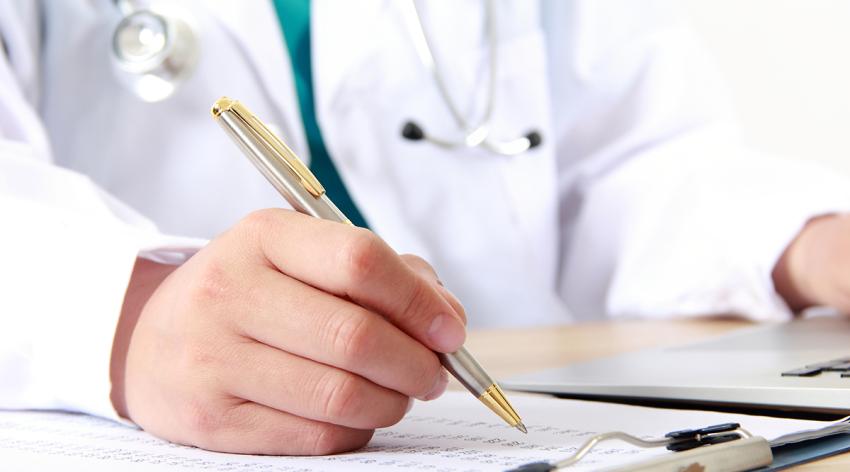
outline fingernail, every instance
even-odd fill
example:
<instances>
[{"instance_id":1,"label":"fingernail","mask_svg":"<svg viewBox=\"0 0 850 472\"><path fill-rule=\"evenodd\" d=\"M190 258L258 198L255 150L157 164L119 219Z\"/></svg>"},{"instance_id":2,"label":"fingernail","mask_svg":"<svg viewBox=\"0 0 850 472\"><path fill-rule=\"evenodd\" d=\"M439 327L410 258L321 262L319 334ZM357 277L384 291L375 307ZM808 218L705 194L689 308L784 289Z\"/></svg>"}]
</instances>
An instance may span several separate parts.
<instances>
[{"instance_id":1,"label":"fingernail","mask_svg":"<svg viewBox=\"0 0 850 472\"><path fill-rule=\"evenodd\" d=\"M465 329L462 323L454 316L444 314L440 314L435 317L430 326L427 333L433 348L442 352L453 352L461 347L465 339Z\"/></svg>"},{"instance_id":2,"label":"fingernail","mask_svg":"<svg viewBox=\"0 0 850 472\"><path fill-rule=\"evenodd\" d=\"M414 398L410 397L412 398L409 398L407 407L406 408L405 414L409 412L410 412L413 407L414 403Z\"/></svg>"},{"instance_id":3,"label":"fingernail","mask_svg":"<svg viewBox=\"0 0 850 472\"><path fill-rule=\"evenodd\" d=\"M423 398L426 402L437 398L441 396L445 391L449 382L447 370L441 368L440 376L437 382L432 390Z\"/></svg>"}]
</instances>

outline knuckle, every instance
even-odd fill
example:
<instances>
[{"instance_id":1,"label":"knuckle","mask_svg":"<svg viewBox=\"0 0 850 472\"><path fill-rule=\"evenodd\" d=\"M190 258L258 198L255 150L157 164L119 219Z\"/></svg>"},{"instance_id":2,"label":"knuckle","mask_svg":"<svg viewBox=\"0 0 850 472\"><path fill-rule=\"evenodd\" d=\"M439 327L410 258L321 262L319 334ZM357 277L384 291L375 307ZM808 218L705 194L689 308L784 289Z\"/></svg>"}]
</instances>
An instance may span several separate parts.
<instances>
[{"instance_id":1,"label":"knuckle","mask_svg":"<svg viewBox=\"0 0 850 472\"><path fill-rule=\"evenodd\" d=\"M357 378L352 375L346 374L340 375L335 371L330 371L324 378L321 389L324 391L318 396L323 402L323 413L326 418L331 421L349 417L356 412L361 393L361 389Z\"/></svg>"},{"instance_id":2,"label":"knuckle","mask_svg":"<svg viewBox=\"0 0 850 472\"><path fill-rule=\"evenodd\" d=\"M263 253L263 242L269 239L269 235L275 233L277 228L282 225L290 211L276 208L267 208L265 209L257 210L250 213L240 221L237 225L242 240L253 247L259 248Z\"/></svg>"},{"instance_id":3,"label":"knuckle","mask_svg":"<svg viewBox=\"0 0 850 472\"><path fill-rule=\"evenodd\" d=\"M330 342L334 349L343 359L356 362L370 355L373 351L375 344L371 319L366 314L356 311L345 315L339 314L332 317L334 326L328 331L331 338Z\"/></svg>"},{"instance_id":4,"label":"knuckle","mask_svg":"<svg viewBox=\"0 0 850 472\"><path fill-rule=\"evenodd\" d=\"M237 364L245 360L239 351L237 342L225 342L215 336L211 336L206 333L198 333L198 335L190 335L181 340L181 345L179 353L174 360L183 372L194 372L199 375L204 374L215 378L215 374L228 364ZM208 383L211 378L204 378Z\"/></svg>"},{"instance_id":5,"label":"knuckle","mask_svg":"<svg viewBox=\"0 0 850 472\"><path fill-rule=\"evenodd\" d=\"M407 294L407 300L401 313L403 317L408 325L417 325L422 324L423 332L427 327L431 318L430 312L427 308L433 305L433 301L436 297L435 290L427 283L421 280L415 280Z\"/></svg>"},{"instance_id":6,"label":"knuckle","mask_svg":"<svg viewBox=\"0 0 850 472\"><path fill-rule=\"evenodd\" d=\"M188 290L189 298L195 305L204 305L212 303L219 303L225 299L233 289L233 283L227 271L224 267L222 263L214 259L208 258L201 263L196 275L189 284Z\"/></svg>"},{"instance_id":7,"label":"knuckle","mask_svg":"<svg viewBox=\"0 0 850 472\"><path fill-rule=\"evenodd\" d=\"M209 348L209 344L204 342L199 342L192 340L186 340L182 348L182 367L184 371L190 371L212 366L216 363L217 357Z\"/></svg>"},{"instance_id":8,"label":"knuckle","mask_svg":"<svg viewBox=\"0 0 850 472\"><path fill-rule=\"evenodd\" d=\"M376 428L380 428L389 427L401 421L407 412L407 407L409 399L407 396L402 395L398 395L398 401L393 401L390 405L386 405L385 416L379 423L372 425Z\"/></svg>"},{"instance_id":9,"label":"knuckle","mask_svg":"<svg viewBox=\"0 0 850 472\"><path fill-rule=\"evenodd\" d=\"M240 221L239 225L244 228L250 233L261 233L278 223L280 220L283 210L274 208L268 208L253 211L246 216Z\"/></svg>"},{"instance_id":10,"label":"knuckle","mask_svg":"<svg viewBox=\"0 0 850 472\"><path fill-rule=\"evenodd\" d=\"M358 229L355 236L351 237L343 247L342 264L347 276L348 282L350 286L356 286L361 284L372 276L376 267L381 254L382 242L374 233L364 229Z\"/></svg>"},{"instance_id":11,"label":"knuckle","mask_svg":"<svg viewBox=\"0 0 850 472\"><path fill-rule=\"evenodd\" d=\"M415 267L430 267L430 264L423 258L417 255L409 253L399 255L408 265Z\"/></svg>"},{"instance_id":12,"label":"knuckle","mask_svg":"<svg viewBox=\"0 0 850 472\"><path fill-rule=\"evenodd\" d=\"M413 387L414 391L408 393L412 396L421 398L430 393L442 375L442 367L436 355L429 353L427 358L419 362L412 364L411 369L412 378L414 379Z\"/></svg>"},{"instance_id":13,"label":"knuckle","mask_svg":"<svg viewBox=\"0 0 850 472\"><path fill-rule=\"evenodd\" d=\"M366 445L371 437L371 432L361 431L350 431L341 427L329 424L318 424L312 432L310 440L312 445L312 454L317 455L327 455L354 450Z\"/></svg>"},{"instance_id":14,"label":"knuckle","mask_svg":"<svg viewBox=\"0 0 850 472\"><path fill-rule=\"evenodd\" d=\"M217 433L223 429L225 421L221 410L214 402L204 399L195 399L188 402L182 412L182 421L188 432L189 437L192 443L200 447L204 447L215 443Z\"/></svg>"},{"instance_id":15,"label":"knuckle","mask_svg":"<svg viewBox=\"0 0 850 472\"><path fill-rule=\"evenodd\" d=\"M322 424L315 427L313 434L313 454L318 455L327 455L341 452L344 442L342 437L343 431L336 426Z\"/></svg>"},{"instance_id":16,"label":"knuckle","mask_svg":"<svg viewBox=\"0 0 850 472\"><path fill-rule=\"evenodd\" d=\"M414 271L422 275L426 275L430 278L436 278L436 272L432 265L423 258L414 254L404 254L400 256L408 266L414 269Z\"/></svg>"}]
</instances>

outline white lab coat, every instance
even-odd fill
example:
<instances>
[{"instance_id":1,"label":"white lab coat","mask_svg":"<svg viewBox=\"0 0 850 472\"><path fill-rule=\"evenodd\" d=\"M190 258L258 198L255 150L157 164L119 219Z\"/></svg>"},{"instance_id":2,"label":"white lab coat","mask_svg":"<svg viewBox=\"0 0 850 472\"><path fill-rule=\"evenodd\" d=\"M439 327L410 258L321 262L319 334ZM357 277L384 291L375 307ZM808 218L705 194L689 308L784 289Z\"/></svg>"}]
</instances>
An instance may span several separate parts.
<instances>
[{"instance_id":1,"label":"white lab coat","mask_svg":"<svg viewBox=\"0 0 850 472\"><path fill-rule=\"evenodd\" d=\"M437 136L455 137L458 132L431 76L418 60L395 1L313 1L313 57L317 114L326 144L353 198L374 230L400 252L417 253L433 263L446 285L465 303L471 327L535 325L628 316L661 317L736 312L755 319L782 319L790 314L772 287L770 272L781 252L810 216L848 209L847 182L808 166L760 156L737 147L721 85L681 17L665 3L603 0L496 2L499 42L493 137L509 140L535 128L543 134L543 145L518 157L500 157L479 149L449 151L400 138L400 126L412 117ZM140 101L113 76L109 52L111 33L120 16L110 0L70 1L0 0L0 31L7 54L0 57L0 327L0 408L63 408L110 416L108 367L112 337L128 278L137 255L178 262L253 209L286 205L210 118L208 108L221 94L238 98L278 129L299 155L309 159L286 50L270 0L185 0L201 46L197 70L171 99L153 105ZM480 1L423 2L425 24L455 100L469 117L478 117L485 103L489 62Z\"/></svg>"}]
</instances>

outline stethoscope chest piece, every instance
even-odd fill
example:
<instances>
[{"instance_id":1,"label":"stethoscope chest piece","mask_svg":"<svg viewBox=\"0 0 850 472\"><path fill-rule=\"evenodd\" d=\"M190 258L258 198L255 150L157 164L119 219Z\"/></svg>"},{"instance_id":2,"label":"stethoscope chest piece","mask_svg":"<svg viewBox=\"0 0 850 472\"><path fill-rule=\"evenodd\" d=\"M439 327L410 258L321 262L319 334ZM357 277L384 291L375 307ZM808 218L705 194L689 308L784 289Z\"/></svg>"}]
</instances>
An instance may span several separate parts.
<instances>
[{"instance_id":1,"label":"stethoscope chest piece","mask_svg":"<svg viewBox=\"0 0 850 472\"><path fill-rule=\"evenodd\" d=\"M189 75L197 62L198 54L198 44L194 33L189 25L177 16L161 14L150 9L140 9L131 12L123 17L116 27L112 37L112 60L113 68L119 80L141 99L148 102L156 102L168 98Z\"/></svg>"}]
</instances>

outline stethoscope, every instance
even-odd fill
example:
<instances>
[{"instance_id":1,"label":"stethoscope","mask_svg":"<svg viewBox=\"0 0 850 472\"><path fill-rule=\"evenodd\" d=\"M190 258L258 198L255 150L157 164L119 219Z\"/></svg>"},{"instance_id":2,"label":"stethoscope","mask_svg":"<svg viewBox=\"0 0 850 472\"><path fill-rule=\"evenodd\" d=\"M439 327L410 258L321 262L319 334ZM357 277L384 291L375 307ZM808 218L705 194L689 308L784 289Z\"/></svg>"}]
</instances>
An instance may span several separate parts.
<instances>
[{"instance_id":1,"label":"stethoscope","mask_svg":"<svg viewBox=\"0 0 850 472\"><path fill-rule=\"evenodd\" d=\"M159 102L171 96L183 81L189 77L196 64L198 57L198 45L196 36L189 24L180 14L168 10L168 2L160 2L155 10L153 6L141 7L134 0L112 0L122 16L112 35L111 50L113 70L120 81L141 99L147 102Z\"/></svg>"},{"instance_id":2,"label":"stethoscope","mask_svg":"<svg viewBox=\"0 0 850 472\"><path fill-rule=\"evenodd\" d=\"M432 43L425 29L415 0L404 2L404 20L413 40L415 50L421 62L431 73L440 95L461 131L462 138L454 140L436 137L426 133L422 126L411 120L406 122L401 131L402 137L413 141L424 140L441 147L449 149L482 147L496 154L509 156L520 154L540 145L542 141L541 133L537 130L533 130L521 137L506 141L497 141L490 137L492 116L495 100L495 87L497 74L498 42L495 14L492 0L485 0L485 18L489 52L488 96L484 113L477 126L472 126L463 115L449 93L442 71L434 57Z\"/></svg>"},{"instance_id":3,"label":"stethoscope","mask_svg":"<svg viewBox=\"0 0 850 472\"><path fill-rule=\"evenodd\" d=\"M146 102L157 102L168 98L191 73L197 61L199 46L195 33L187 21L178 14L164 10L170 2L162 2L156 7L139 7L134 0L112 0L122 16L113 33L111 53L113 68L121 81L137 96ZM520 154L540 145L543 139L539 130L533 130L518 138L506 141L495 140L490 135L497 71L498 41L495 15L492 0L484 0L486 28L489 46L489 84L486 107L478 125L472 126L449 94L441 68L435 59L430 38L426 32L415 0L404 2L404 20L412 38L416 52L421 62L430 72L440 94L461 132L461 139L448 139L429 135L418 122L410 120L404 124L401 134L405 139L416 141L423 140L447 149L482 147L493 153L507 156Z\"/></svg>"}]
</instances>

